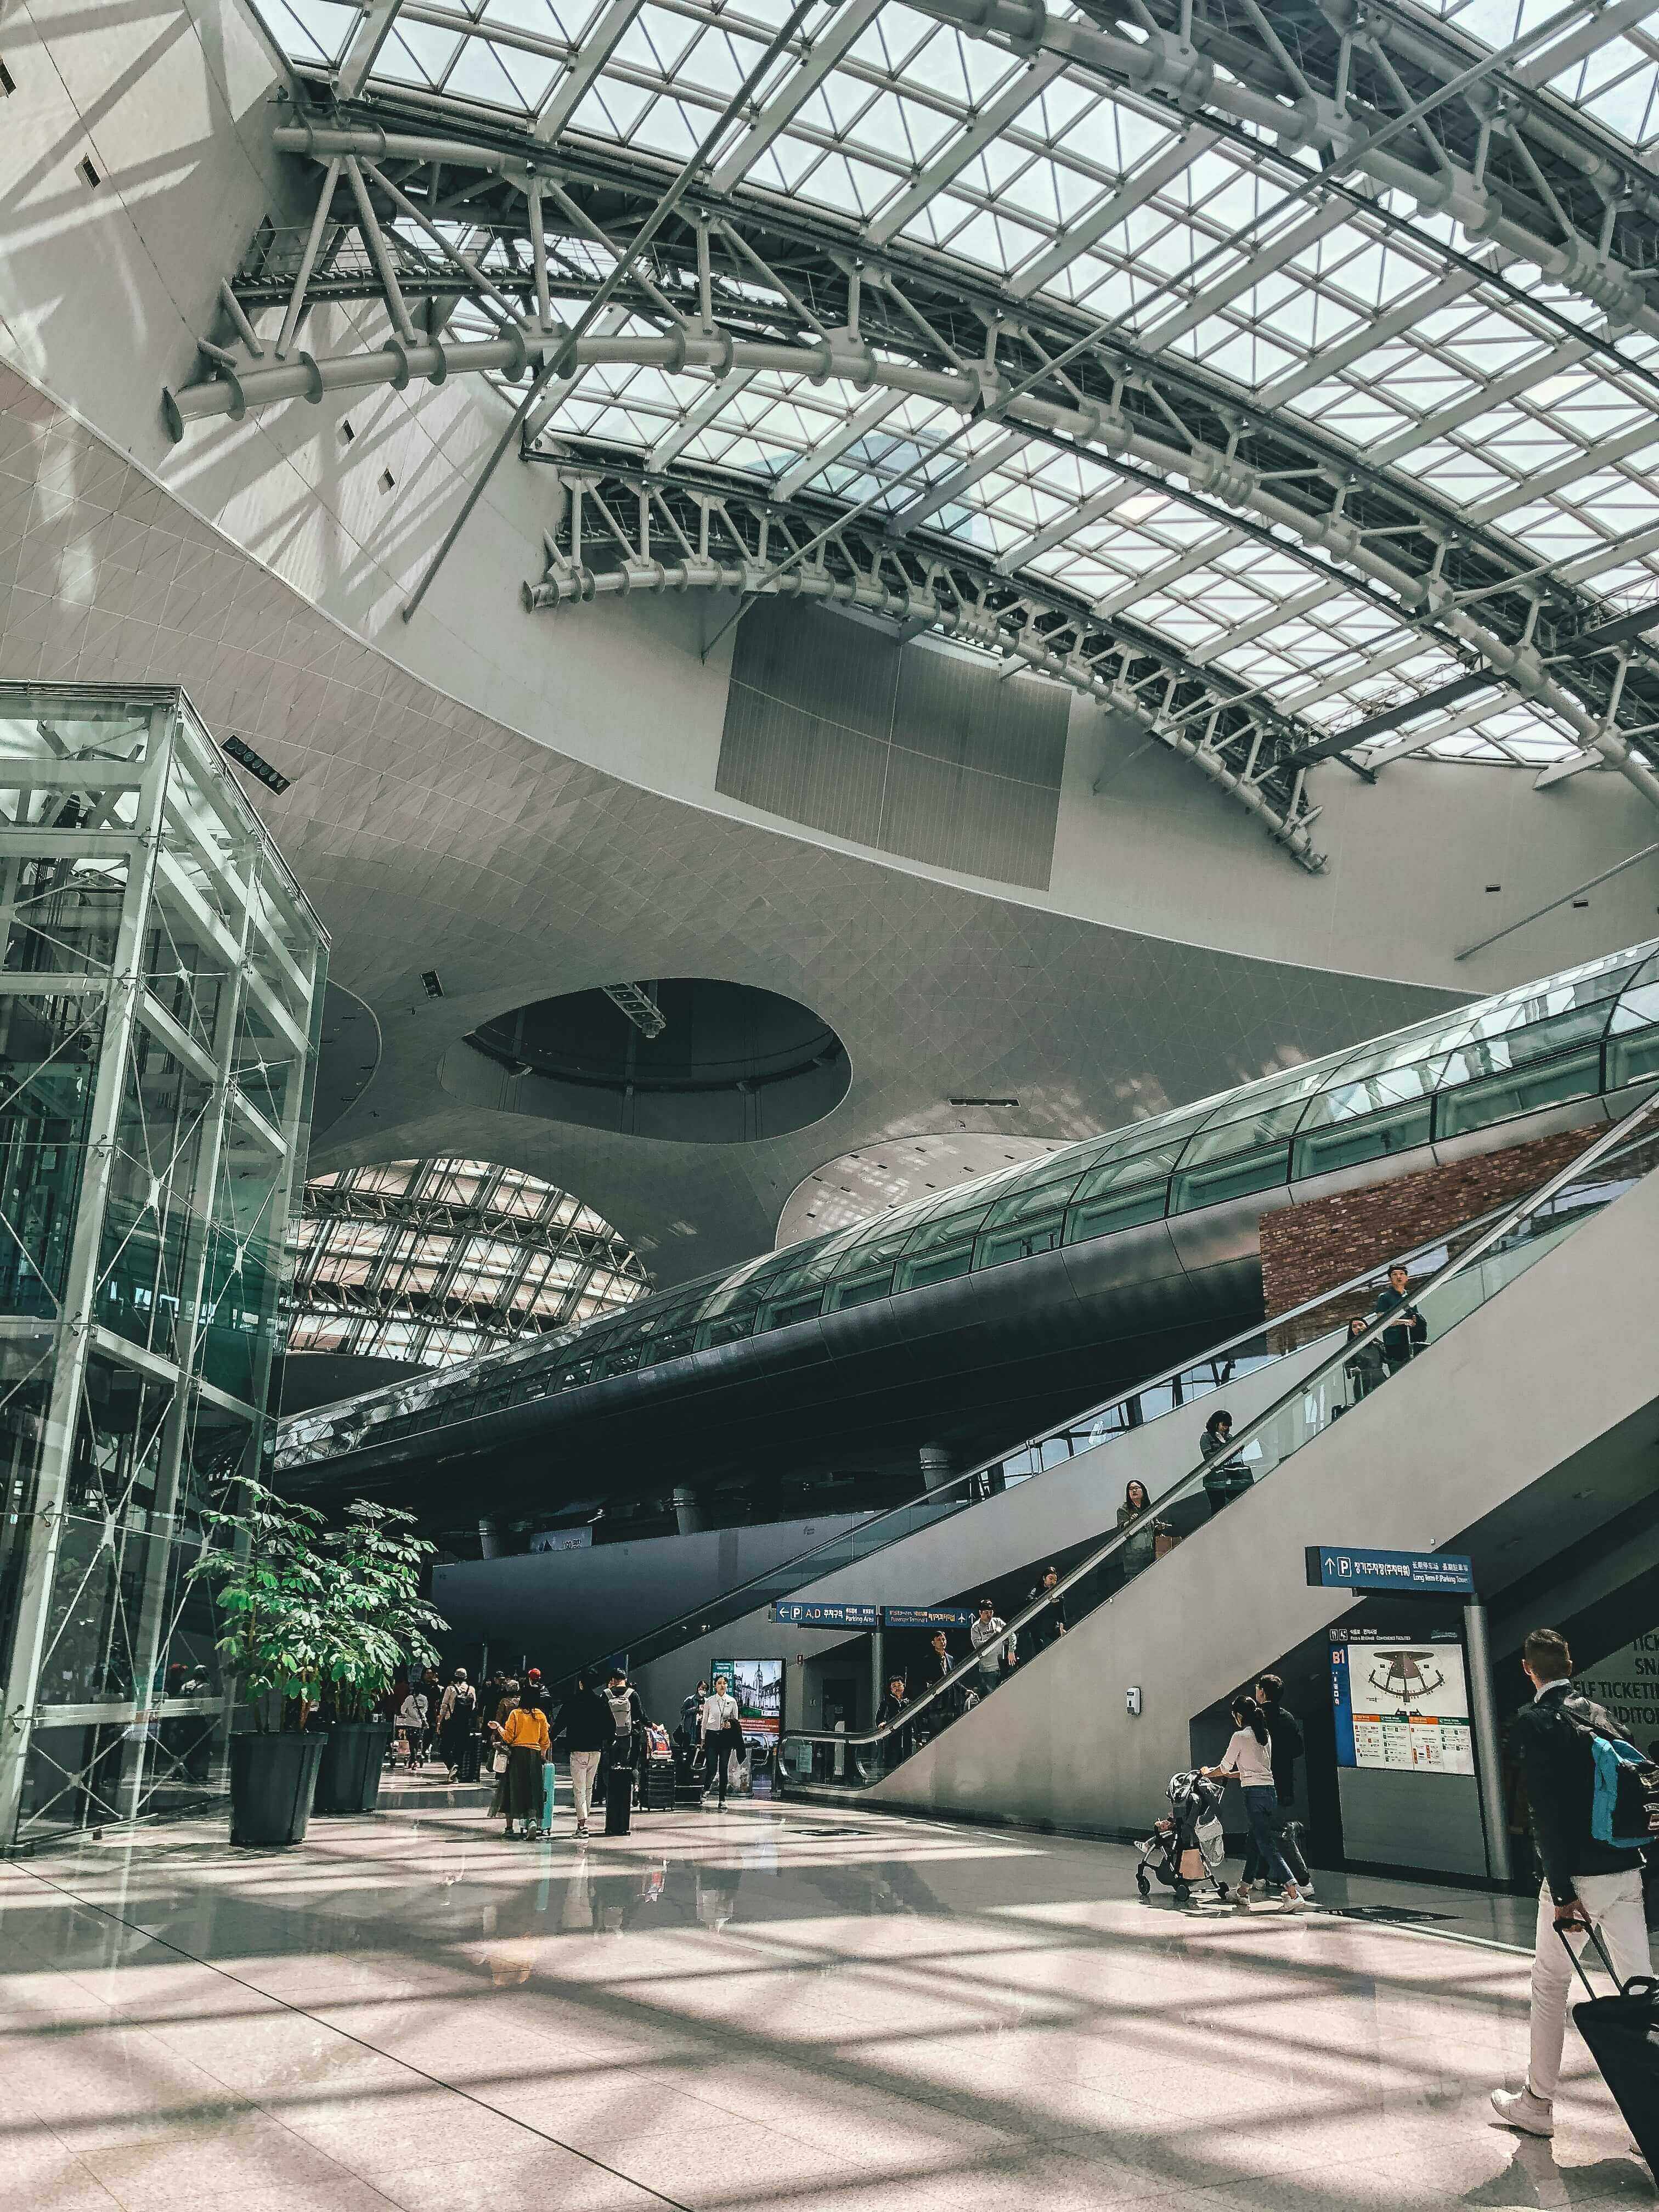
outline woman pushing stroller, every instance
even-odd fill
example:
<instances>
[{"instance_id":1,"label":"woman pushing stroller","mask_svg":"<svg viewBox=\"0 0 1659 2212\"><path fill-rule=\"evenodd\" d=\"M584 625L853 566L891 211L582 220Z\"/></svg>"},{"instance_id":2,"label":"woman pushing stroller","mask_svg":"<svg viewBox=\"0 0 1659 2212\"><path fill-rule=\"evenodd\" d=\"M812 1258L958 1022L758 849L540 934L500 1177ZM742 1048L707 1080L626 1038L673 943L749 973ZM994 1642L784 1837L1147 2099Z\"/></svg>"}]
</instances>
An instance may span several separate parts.
<instances>
[{"instance_id":1,"label":"woman pushing stroller","mask_svg":"<svg viewBox=\"0 0 1659 2212\"><path fill-rule=\"evenodd\" d=\"M1235 1778L1241 1785L1250 1834L1243 1878L1233 1894L1248 1904L1255 1879L1282 1881L1284 1903L1294 1906L1303 1902L1300 1889L1279 1846L1277 1823L1279 1798L1272 1771L1268 1723L1254 1697L1242 1692L1230 1704L1235 1732L1218 1765L1201 1771L1206 1779L1222 1783Z\"/></svg>"}]
</instances>

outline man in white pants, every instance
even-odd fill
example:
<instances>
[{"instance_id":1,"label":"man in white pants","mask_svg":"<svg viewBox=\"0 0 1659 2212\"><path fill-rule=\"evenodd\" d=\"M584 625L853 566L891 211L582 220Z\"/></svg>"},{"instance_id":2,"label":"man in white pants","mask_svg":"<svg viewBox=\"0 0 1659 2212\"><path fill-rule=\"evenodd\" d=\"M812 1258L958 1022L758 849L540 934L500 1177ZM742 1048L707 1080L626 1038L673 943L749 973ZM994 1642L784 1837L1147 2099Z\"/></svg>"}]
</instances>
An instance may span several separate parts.
<instances>
[{"instance_id":1,"label":"man in white pants","mask_svg":"<svg viewBox=\"0 0 1659 2212\"><path fill-rule=\"evenodd\" d=\"M1651 1971L1643 1897L1643 1853L1602 1842L1591 1832L1594 1731L1619 1734L1603 1709L1572 1691L1571 1650L1558 1631L1539 1628L1526 1638L1522 1665L1534 1691L1533 1704L1516 1717L1512 1737L1526 1784L1535 1846L1543 1869L1531 1982L1531 2036L1528 2074L1521 2089L1494 2091L1492 2102L1502 2123L1536 2136L1553 2135L1553 2101L1560 2075L1567 2006L1575 1973L1561 1930L1581 1950L1589 1927L1597 1929L1621 1982Z\"/></svg>"}]
</instances>

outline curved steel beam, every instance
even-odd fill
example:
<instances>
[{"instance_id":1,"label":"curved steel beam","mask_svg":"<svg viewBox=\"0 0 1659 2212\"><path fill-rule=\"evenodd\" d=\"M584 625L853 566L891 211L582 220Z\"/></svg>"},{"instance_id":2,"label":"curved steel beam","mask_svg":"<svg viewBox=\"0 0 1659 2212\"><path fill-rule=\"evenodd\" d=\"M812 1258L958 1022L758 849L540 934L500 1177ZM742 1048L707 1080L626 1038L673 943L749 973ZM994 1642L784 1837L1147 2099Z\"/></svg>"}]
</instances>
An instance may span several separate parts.
<instances>
[{"instance_id":1,"label":"curved steel beam","mask_svg":"<svg viewBox=\"0 0 1659 2212\"><path fill-rule=\"evenodd\" d=\"M773 574L767 559L768 532L785 535L789 515L744 487L633 477L576 459L558 465L574 500L565 554L550 538L545 575L520 587L526 611L549 611L608 597L721 590L853 606L892 622L904 636L936 629L1051 677L1104 706L1125 712L1222 788L1312 873L1327 865L1308 834L1319 810L1304 805L1303 779L1278 771L1281 757L1316 733L1286 723L1260 702L1242 701L1209 672L1173 654L1165 642L1103 623L1054 595L1036 593L948 548L903 562L878 531L836 533L835 568L823 556ZM581 498L594 499L613 558L598 566L585 559ZM695 549L665 501L676 493L702 512ZM650 517L654 505L677 543L666 559L654 551ZM717 512L732 544L728 552L713 550L710 516ZM744 511L756 542L747 544L732 517L732 506ZM1131 684L1128 668L1150 658L1156 666ZM622 495L636 503L632 538L617 516L630 514ZM1161 681L1164 698L1149 705L1145 689ZM800 515L802 531L811 531L817 518Z\"/></svg>"},{"instance_id":2,"label":"curved steel beam","mask_svg":"<svg viewBox=\"0 0 1659 2212\"><path fill-rule=\"evenodd\" d=\"M299 398L319 404L328 392L442 380L459 372L488 370L515 378L562 356L568 367L619 362L655 367L670 374L698 367L721 377L737 371L769 371L933 398L964 412L1007 396L1011 380L985 368L939 371L881 359L866 343L835 332L805 344L739 341L723 332L703 335L682 326L665 337L591 335L579 341L514 329L501 337L450 345L392 339L378 350L317 358L303 351L288 363L221 370L213 380L163 393L166 418L176 441L188 422L217 416L240 419L249 409ZM1127 457L1290 532L1303 544L1334 555L1393 592L1406 614L1425 616L1484 658L1516 694L1546 707L1659 806L1659 774L1550 673L1534 646L1511 641L1482 623L1443 581L1413 574L1375 548L1356 522L1310 515L1225 451L1196 443L1184 449L1141 427L1137 419L1090 402L1067 406L1029 394L1010 406L1007 416L1107 457Z\"/></svg>"}]
</instances>

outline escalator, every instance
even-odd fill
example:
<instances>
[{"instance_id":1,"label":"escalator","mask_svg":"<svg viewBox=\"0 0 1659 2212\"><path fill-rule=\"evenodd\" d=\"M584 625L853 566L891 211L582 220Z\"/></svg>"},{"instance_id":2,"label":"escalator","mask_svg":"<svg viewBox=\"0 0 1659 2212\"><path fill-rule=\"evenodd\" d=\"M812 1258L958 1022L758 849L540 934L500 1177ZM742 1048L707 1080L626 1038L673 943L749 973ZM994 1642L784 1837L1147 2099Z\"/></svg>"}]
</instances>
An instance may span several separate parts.
<instances>
[{"instance_id":1,"label":"escalator","mask_svg":"<svg viewBox=\"0 0 1659 2212\"><path fill-rule=\"evenodd\" d=\"M1083 1556L1102 1542L1103 1497L1111 1492L1106 1528L1131 1478L1144 1483L1176 1535L1188 1535L1208 1512L1203 1486L1182 1487L1208 1408L1224 1387L1226 1405L1242 1427L1333 1355L1346 1316L1368 1310L1387 1276L1382 1264L1179 1367L1158 1374L996 1461L966 1471L684 1610L628 1643L630 1670L658 1711L671 1711L690 1682L669 1687L664 1662L724 1631L728 1644L761 1649L770 1607L784 1600L867 1606L903 1598L938 1605L981 1588L1024 1589L1036 1563ZM1437 1275L1505 1216L1489 1216L1429 1245L1399 1255L1414 1278ZM1535 1255L1544 1237L1565 1232L1565 1208L1559 1218L1540 1213L1526 1248Z\"/></svg>"},{"instance_id":2,"label":"escalator","mask_svg":"<svg viewBox=\"0 0 1659 2212\"><path fill-rule=\"evenodd\" d=\"M1108 1519L1059 1585L1069 1629L982 1695L972 1656L889 1727L857 1733L790 1729L780 1743L779 1784L790 1796L880 1804L1109 1832L1127 1832L1161 1804L1169 1774L1192 1761L1194 1721L1291 1649L1321 1638L1354 1606L1348 1592L1306 1587L1304 1549L1329 1543L1470 1553L1481 1595L1499 1604L1510 1589L1548 1595L1553 1562L1571 1560L1580 1580L1601 1535L1601 1602L1620 1579L1619 1548L1659 1503L1659 1097L1644 1103L1538 1191L1457 1240L1413 1300L1428 1328L1425 1348L1378 1384L1372 1373L1386 1322L1326 1340L1272 1378L1279 1387L1235 1430L1225 1459L1241 1493L1212 1516L1204 1491L1216 1468L1195 1452L1153 1498L1152 1515L1178 1529L1179 1541L1148 1547L1145 1526L1120 1530ZM1042 1609L1027 1607L1009 1618L1004 1642L1031 1638Z\"/></svg>"}]
</instances>

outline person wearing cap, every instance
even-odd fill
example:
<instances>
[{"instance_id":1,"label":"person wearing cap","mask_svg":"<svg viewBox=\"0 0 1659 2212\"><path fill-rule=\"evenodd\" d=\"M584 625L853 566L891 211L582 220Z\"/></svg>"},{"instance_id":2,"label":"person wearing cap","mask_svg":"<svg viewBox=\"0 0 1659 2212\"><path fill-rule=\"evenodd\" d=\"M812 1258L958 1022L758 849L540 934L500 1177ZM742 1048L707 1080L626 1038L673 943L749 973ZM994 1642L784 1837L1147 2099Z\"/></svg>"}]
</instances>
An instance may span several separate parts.
<instances>
[{"instance_id":1,"label":"person wearing cap","mask_svg":"<svg viewBox=\"0 0 1659 2212\"><path fill-rule=\"evenodd\" d=\"M1006 1625L995 1611L994 1600L987 1595L978 1601L975 1620L970 1625L969 1639L978 1657L977 1686L981 1698L990 1694L1016 1661L1016 1639L1009 1636L1005 1644L997 1641L1005 1636Z\"/></svg>"}]
</instances>

